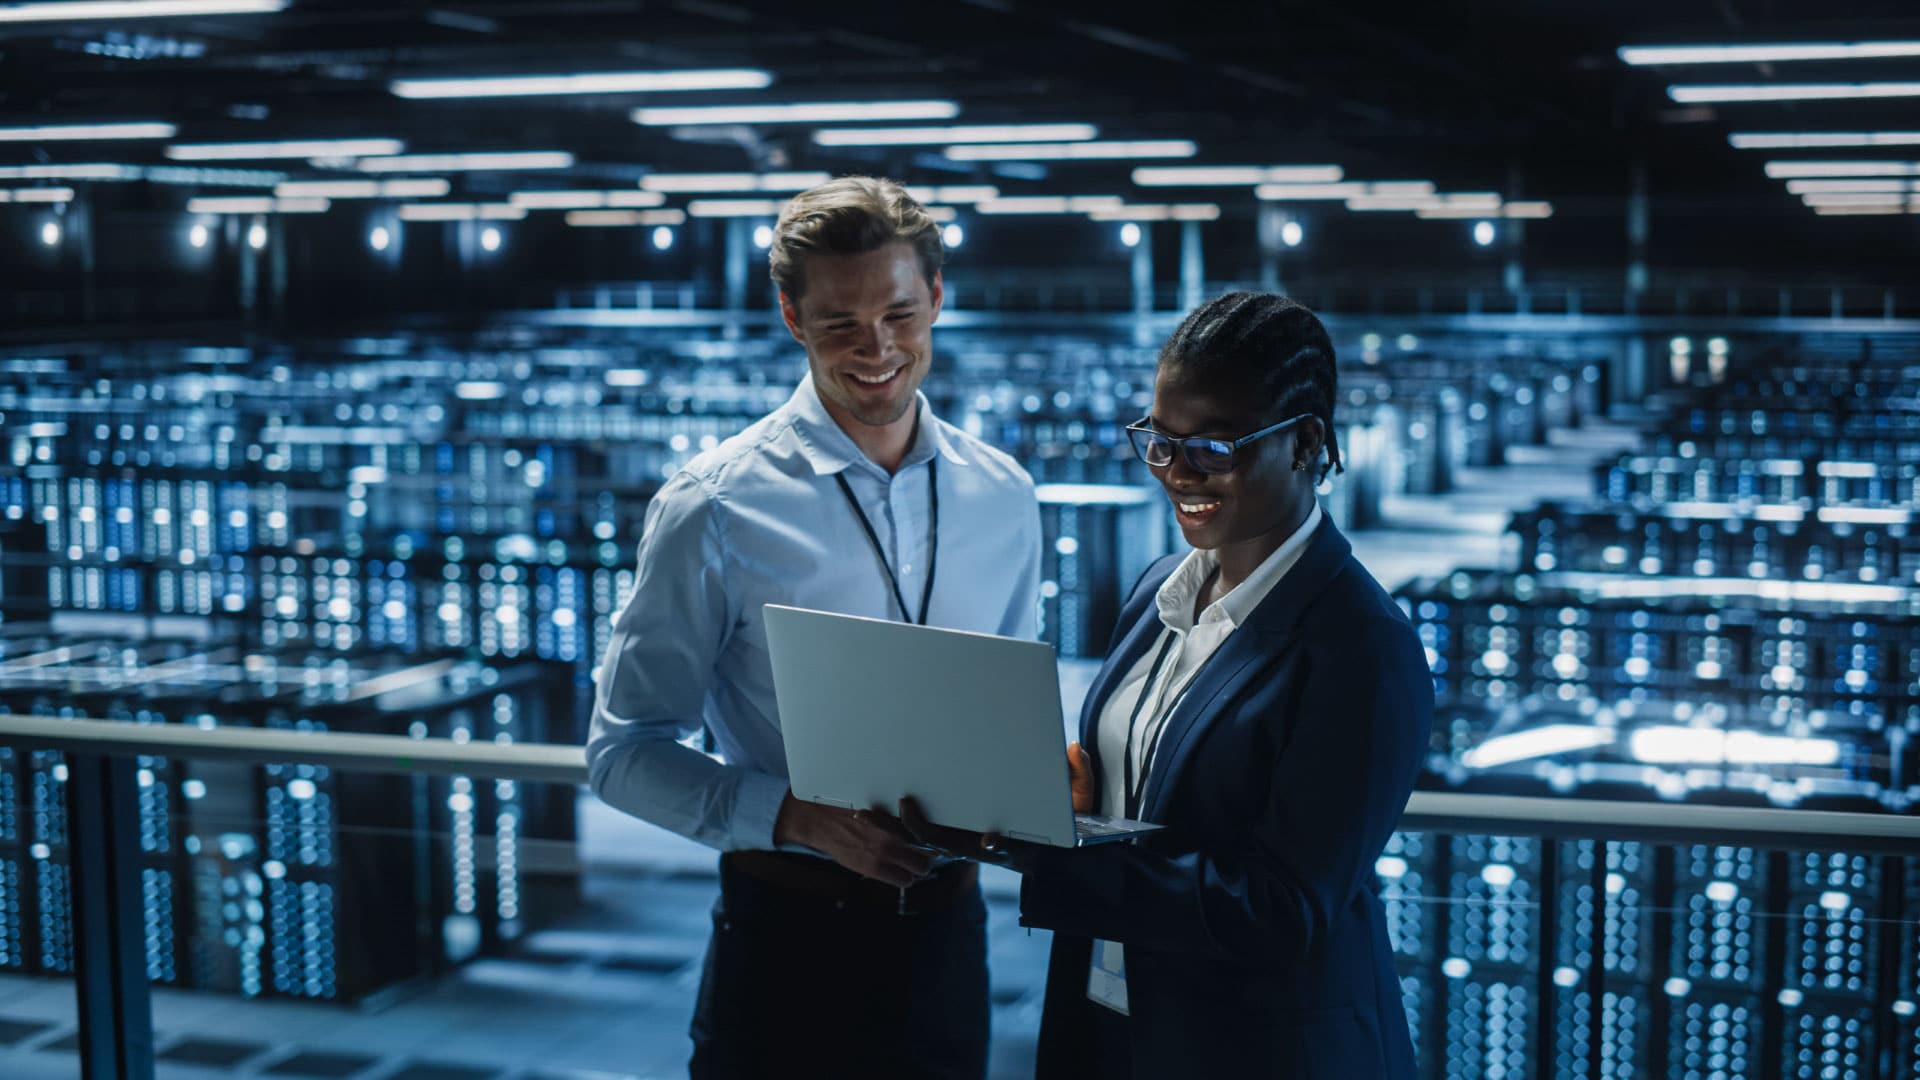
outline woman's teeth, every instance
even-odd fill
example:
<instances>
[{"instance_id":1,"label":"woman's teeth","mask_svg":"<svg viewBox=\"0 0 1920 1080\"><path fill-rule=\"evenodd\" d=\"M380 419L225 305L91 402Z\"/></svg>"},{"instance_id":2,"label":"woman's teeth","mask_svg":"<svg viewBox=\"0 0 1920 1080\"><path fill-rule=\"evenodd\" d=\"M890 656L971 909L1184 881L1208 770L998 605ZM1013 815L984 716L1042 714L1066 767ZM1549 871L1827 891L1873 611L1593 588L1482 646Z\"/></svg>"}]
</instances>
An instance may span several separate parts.
<instances>
[{"instance_id":1,"label":"woman's teeth","mask_svg":"<svg viewBox=\"0 0 1920 1080\"><path fill-rule=\"evenodd\" d=\"M1220 505L1217 501L1205 503L1177 503L1178 508L1185 513L1195 515L1206 513L1215 509Z\"/></svg>"},{"instance_id":2,"label":"woman's teeth","mask_svg":"<svg viewBox=\"0 0 1920 1080\"><path fill-rule=\"evenodd\" d=\"M868 376L853 372L849 372L850 377L859 382L868 385L879 385L887 383L898 374L901 368L897 368L879 376Z\"/></svg>"}]
</instances>

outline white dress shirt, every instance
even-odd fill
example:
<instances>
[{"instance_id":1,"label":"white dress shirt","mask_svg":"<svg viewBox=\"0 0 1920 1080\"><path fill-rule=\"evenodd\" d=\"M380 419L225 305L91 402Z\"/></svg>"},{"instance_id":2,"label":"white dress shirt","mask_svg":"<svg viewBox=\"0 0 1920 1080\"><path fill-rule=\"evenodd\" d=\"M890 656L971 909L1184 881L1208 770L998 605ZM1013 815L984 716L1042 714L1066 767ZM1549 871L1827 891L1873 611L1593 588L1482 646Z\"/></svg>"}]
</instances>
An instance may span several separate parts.
<instances>
[{"instance_id":1,"label":"white dress shirt","mask_svg":"<svg viewBox=\"0 0 1920 1080\"><path fill-rule=\"evenodd\" d=\"M1117 817L1126 815L1125 773L1129 723L1145 689L1148 696L1132 735L1136 789L1144 789L1155 737L1194 678L1218 648L1237 629L1297 562L1324 514L1316 501L1307 518L1249 577L1194 618L1195 602L1219 563L1214 551L1193 550L1158 590L1155 599L1164 631L1119 682L1099 717L1096 732L1100 768L1101 814ZM1145 687L1156 657L1164 647L1170 650L1152 687Z\"/></svg>"},{"instance_id":2,"label":"white dress shirt","mask_svg":"<svg viewBox=\"0 0 1920 1080\"><path fill-rule=\"evenodd\" d=\"M938 418L920 395L917 439L894 474L869 461L826 411L809 376L781 408L691 462L662 488L647 510L633 592L618 617L601 668L586 755L594 792L615 808L721 850L772 848L775 821L789 785L762 613L769 602L893 620L904 618L875 550L835 479L844 476L877 535L915 621L929 570L929 481L937 475L940 521L928 624L1026 639L1037 636L1041 530L1032 480L1010 457ZM681 743L704 725L711 732L719 761Z\"/></svg>"}]
</instances>

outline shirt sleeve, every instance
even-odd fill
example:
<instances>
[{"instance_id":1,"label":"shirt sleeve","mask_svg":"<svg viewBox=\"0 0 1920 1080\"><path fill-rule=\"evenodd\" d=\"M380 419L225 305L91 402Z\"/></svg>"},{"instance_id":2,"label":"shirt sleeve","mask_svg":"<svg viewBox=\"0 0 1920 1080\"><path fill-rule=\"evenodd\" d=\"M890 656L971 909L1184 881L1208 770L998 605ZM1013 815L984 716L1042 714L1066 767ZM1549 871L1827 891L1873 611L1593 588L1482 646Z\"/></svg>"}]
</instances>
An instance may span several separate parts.
<instances>
[{"instance_id":1,"label":"shirt sleeve","mask_svg":"<svg viewBox=\"0 0 1920 1080\"><path fill-rule=\"evenodd\" d=\"M1042 535L1040 513L1032 482L1023 475L1018 497L1017 510L1019 545L1018 569L1008 607L998 631L1000 636L1031 640L1039 637L1039 588L1042 570Z\"/></svg>"},{"instance_id":2,"label":"shirt sleeve","mask_svg":"<svg viewBox=\"0 0 1920 1080\"><path fill-rule=\"evenodd\" d=\"M757 770L724 764L679 742L699 730L718 656L727 644L738 614L727 593L724 525L717 507L697 479L682 472L656 495L646 514L633 590L617 620L597 677L598 686L586 751L591 789L612 807L719 850L772 849L775 822L789 786L786 780Z\"/></svg>"}]
</instances>

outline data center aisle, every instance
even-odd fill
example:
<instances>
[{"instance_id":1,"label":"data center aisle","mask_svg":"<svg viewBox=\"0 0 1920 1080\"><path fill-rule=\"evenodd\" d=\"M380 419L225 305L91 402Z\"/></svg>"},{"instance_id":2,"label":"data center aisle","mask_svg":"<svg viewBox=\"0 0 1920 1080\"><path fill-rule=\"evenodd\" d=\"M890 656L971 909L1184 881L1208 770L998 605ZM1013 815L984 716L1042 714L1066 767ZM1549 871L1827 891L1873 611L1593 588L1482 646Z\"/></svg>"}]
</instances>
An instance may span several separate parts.
<instances>
[{"instance_id":1,"label":"data center aisle","mask_svg":"<svg viewBox=\"0 0 1920 1080\"><path fill-rule=\"evenodd\" d=\"M716 883L711 852L617 814L583 795L580 818L581 855L588 865L585 904L564 926L532 934L513 958L480 960L377 1011L278 1001L241 1002L224 995L161 990L153 1001L160 1076L169 1080L224 1080L235 1077L334 1078L338 1080L634 1080L685 1075L686 1037ZM1509 513L1551 498L1579 498L1592 490L1592 467L1637 443L1635 427L1591 422L1579 429L1553 431L1546 447L1513 447L1501 469L1463 469L1447 496L1391 496L1382 504L1388 527L1352 534L1357 555L1390 590L1408 580L1461 567L1503 567L1512 556L1505 530ZM1016 877L988 867L994 1035L991 1074L995 1079L1030 1076L1049 935L1018 927ZM76 1070L71 983L49 979L0 976L0 1074L12 1080L68 1080ZM1063 713L1071 723L1096 663L1072 660L1063 666Z\"/></svg>"}]
</instances>

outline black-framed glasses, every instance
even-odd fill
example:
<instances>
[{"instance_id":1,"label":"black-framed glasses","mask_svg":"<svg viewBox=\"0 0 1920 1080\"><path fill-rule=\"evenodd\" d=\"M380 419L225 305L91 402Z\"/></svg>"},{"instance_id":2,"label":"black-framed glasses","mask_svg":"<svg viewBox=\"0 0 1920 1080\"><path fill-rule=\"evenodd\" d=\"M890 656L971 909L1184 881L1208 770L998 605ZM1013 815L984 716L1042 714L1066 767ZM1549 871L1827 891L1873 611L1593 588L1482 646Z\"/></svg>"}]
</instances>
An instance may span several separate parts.
<instances>
[{"instance_id":1,"label":"black-framed glasses","mask_svg":"<svg viewBox=\"0 0 1920 1080\"><path fill-rule=\"evenodd\" d=\"M1203 437L1175 438L1151 427L1151 418L1145 418L1127 426L1126 430L1137 454L1148 466L1163 467L1172 464L1176 446L1187 465L1197 472L1208 474L1224 474L1232 471L1235 466L1235 454L1241 448L1257 440L1285 429L1314 414L1300 414L1232 441Z\"/></svg>"}]
</instances>

